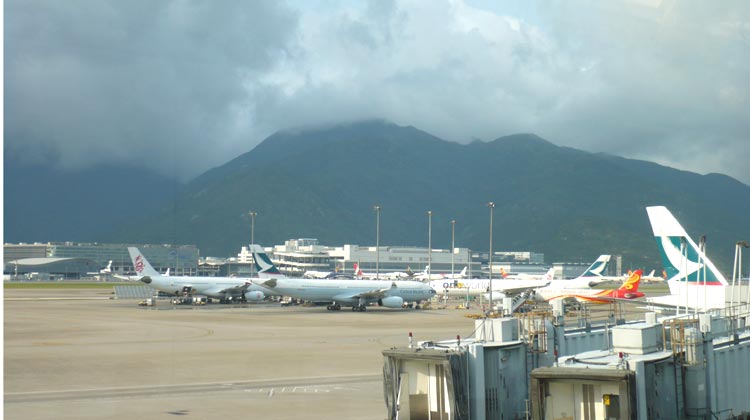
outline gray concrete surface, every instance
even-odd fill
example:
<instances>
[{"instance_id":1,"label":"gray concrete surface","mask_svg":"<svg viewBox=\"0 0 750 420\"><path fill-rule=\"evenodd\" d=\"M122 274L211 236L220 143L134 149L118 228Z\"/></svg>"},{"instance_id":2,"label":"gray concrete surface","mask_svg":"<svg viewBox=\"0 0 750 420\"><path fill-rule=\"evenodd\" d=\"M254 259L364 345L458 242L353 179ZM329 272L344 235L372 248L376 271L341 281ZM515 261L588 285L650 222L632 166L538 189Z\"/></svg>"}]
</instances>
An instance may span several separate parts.
<instances>
[{"instance_id":1,"label":"gray concrete surface","mask_svg":"<svg viewBox=\"0 0 750 420\"><path fill-rule=\"evenodd\" d=\"M136 301L108 300L109 290L5 290L4 311L4 413L6 419L141 419L196 418L316 419L330 418L383 419L385 415L382 386L382 349L406 345L409 330L419 341L471 336L475 321L464 316L474 310L400 310L373 308L364 313L345 310L334 312L322 308L284 307L274 304L236 306L174 307L164 300L155 308L136 307Z\"/></svg>"}]
</instances>

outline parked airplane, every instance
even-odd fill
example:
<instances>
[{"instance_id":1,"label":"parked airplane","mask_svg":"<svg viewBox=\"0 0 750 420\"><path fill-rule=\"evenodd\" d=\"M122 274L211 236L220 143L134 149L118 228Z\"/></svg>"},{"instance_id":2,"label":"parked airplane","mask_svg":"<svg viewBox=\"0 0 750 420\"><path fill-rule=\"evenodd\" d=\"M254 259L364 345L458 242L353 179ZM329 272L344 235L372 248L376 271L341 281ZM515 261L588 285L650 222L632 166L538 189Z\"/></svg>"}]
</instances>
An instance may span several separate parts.
<instances>
[{"instance_id":1,"label":"parked airplane","mask_svg":"<svg viewBox=\"0 0 750 420\"><path fill-rule=\"evenodd\" d=\"M489 279L473 279L455 280L447 279L430 281L429 284L438 294L452 296L478 296L487 293L489 289ZM534 279L519 279L515 278L509 279L493 279L493 291L502 291L504 287L515 287L523 291L547 285L554 278L554 268L551 268L542 278Z\"/></svg>"},{"instance_id":2,"label":"parked airplane","mask_svg":"<svg viewBox=\"0 0 750 420\"><path fill-rule=\"evenodd\" d=\"M171 295L181 296L187 294L198 294L219 299L223 302L244 301L262 301L267 296L276 294L252 282L256 279L233 277L167 276L165 276L156 271L136 247L127 247L139 280L151 287Z\"/></svg>"},{"instance_id":3,"label":"parked airplane","mask_svg":"<svg viewBox=\"0 0 750 420\"><path fill-rule=\"evenodd\" d=\"M532 280L537 280L546 279L550 280L554 279L555 270L552 266L546 273L538 274L519 273L512 275L508 273L502 268L500 270L501 277L505 280L521 280L525 279Z\"/></svg>"},{"instance_id":4,"label":"parked airplane","mask_svg":"<svg viewBox=\"0 0 750 420\"><path fill-rule=\"evenodd\" d=\"M86 277L92 277L96 279L96 280L100 280L103 278L109 277L112 273L112 272L111 268L113 260L109 260L108 265L104 268L98 271L92 272L88 272L86 273Z\"/></svg>"},{"instance_id":5,"label":"parked airplane","mask_svg":"<svg viewBox=\"0 0 750 420\"><path fill-rule=\"evenodd\" d=\"M262 287L281 295L303 300L319 303L328 303L327 310L340 310L342 306L351 306L353 311L365 311L369 303L376 303L380 306L391 308L402 308L404 304L415 303L418 307L420 302L431 298L435 294L434 290L424 283L413 281L359 280L349 280L335 279L327 280L298 278L272 277L260 283ZM260 246L254 245L251 250L259 272L273 270L260 264L271 261Z\"/></svg>"},{"instance_id":6,"label":"parked airplane","mask_svg":"<svg viewBox=\"0 0 750 420\"><path fill-rule=\"evenodd\" d=\"M704 310L725 307L728 282L700 248L694 242L667 208L662 206L646 207L646 209L663 262L666 281L669 287L670 295L647 298L648 303L655 307L675 309L684 308L700 308Z\"/></svg>"},{"instance_id":7,"label":"parked airplane","mask_svg":"<svg viewBox=\"0 0 750 420\"><path fill-rule=\"evenodd\" d=\"M308 278L316 278L321 279L328 278L334 273L330 271L321 271L309 270L304 272L303 277Z\"/></svg>"},{"instance_id":8,"label":"parked airplane","mask_svg":"<svg viewBox=\"0 0 750 420\"><path fill-rule=\"evenodd\" d=\"M537 280L516 279L514 280L500 279L493 282L493 300L500 300L504 298L526 292L530 292L536 289L547 286L558 289L575 289L588 288L602 282L602 276L610 259L610 255L602 255L578 277L573 279L553 279L553 278ZM550 277L554 274L551 271L547 273ZM489 299L489 294L484 295Z\"/></svg>"},{"instance_id":9,"label":"parked airplane","mask_svg":"<svg viewBox=\"0 0 750 420\"><path fill-rule=\"evenodd\" d=\"M366 273L362 271L358 263L354 263L354 273L356 278L363 279L381 279L392 280L409 279L414 277L414 273L404 272L394 272L372 273Z\"/></svg>"},{"instance_id":10,"label":"parked airplane","mask_svg":"<svg viewBox=\"0 0 750 420\"><path fill-rule=\"evenodd\" d=\"M559 299L563 299L567 300L574 299L580 302L603 303L610 303L617 300L626 299L634 299L644 297L644 293L638 291L639 284L641 280L642 270L636 270L622 285L620 288L612 290L599 290L588 288L579 289L561 288L553 286L546 286L535 290L533 296L534 300L541 301L551 301Z\"/></svg>"},{"instance_id":11,"label":"parked airplane","mask_svg":"<svg viewBox=\"0 0 750 420\"><path fill-rule=\"evenodd\" d=\"M452 277L450 273L430 273L430 267L428 264L422 272L413 275L413 278L417 280L423 281L448 280L462 279L467 277L467 273L468 267L466 266L458 273L454 274Z\"/></svg>"}]
</instances>

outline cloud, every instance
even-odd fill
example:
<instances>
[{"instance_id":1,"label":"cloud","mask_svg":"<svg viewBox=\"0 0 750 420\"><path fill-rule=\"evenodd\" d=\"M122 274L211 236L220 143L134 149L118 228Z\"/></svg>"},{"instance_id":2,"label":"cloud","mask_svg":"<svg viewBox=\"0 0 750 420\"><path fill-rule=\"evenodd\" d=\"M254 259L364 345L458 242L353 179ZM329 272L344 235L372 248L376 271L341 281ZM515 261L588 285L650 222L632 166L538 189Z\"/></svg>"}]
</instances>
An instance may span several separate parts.
<instances>
[{"instance_id":1,"label":"cloud","mask_svg":"<svg viewBox=\"0 0 750 420\"><path fill-rule=\"evenodd\" d=\"M423 129L449 140L490 139L519 132L534 132L557 144L650 160L697 172L723 172L750 184L750 171L740 158L750 152L750 80L750 7L741 1L706 5L672 1L570 2L536 4L446 0L441 3L405 0L361 2L225 2L209 4L188 1L142 2L86 2L68 3L16 1L6 2L6 148L17 149L37 145L54 151L63 165L74 166L99 159L136 160L150 166L176 165L179 176L190 177L248 150L272 132L289 127L335 123L367 118L384 118Z\"/></svg>"},{"instance_id":2,"label":"cloud","mask_svg":"<svg viewBox=\"0 0 750 420\"><path fill-rule=\"evenodd\" d=\"M242 88L243 81L268 71L282 53L296 24L296 16L288 10L278 9L273 2L222 2L220 8L204 2L86 1L73 3L23 0L6 2L6 129L5 133L6 147L32 154L35 149L53 150L64 167L78 167L98 160L133 161L184 177L195 175L195 170L223 163L253 131L246 129L247 96Z\"/></svg>"}]
</instances>

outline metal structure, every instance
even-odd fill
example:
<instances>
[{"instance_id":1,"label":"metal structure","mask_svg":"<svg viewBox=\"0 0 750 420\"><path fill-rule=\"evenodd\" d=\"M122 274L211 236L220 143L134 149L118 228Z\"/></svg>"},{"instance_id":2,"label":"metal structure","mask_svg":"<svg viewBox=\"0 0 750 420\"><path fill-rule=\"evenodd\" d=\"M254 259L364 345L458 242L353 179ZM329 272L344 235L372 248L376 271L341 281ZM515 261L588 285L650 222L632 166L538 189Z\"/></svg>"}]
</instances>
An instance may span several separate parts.
<instances>
[{"instance_id":1,"label":"metal structure","mask_svg":"<svg viewBox=\"0 0 750 420\"><path fill-rule=\"evenodd\" d=\"M494 202L490 202L486 205L490 208L490 215L489 238L489 254L488 258L489 284L489 299L490 307L489 312L492 312L493 301L493 293L492 270L492 263L493 241L493 214L495 205Z\"/></svg>"},{"instance_id":2,"label":"metal structure","mask_svg":"<svg viewBox=\"0 0 750 420\"><path fill-rule=\"evenodd\" d=\"M427 211L428 219L428 255L427 278L431 279L432 262L431 259L432 250L431 243L431 229L432 211L430 210L431 211Z\"/></svg>"},{"instance_id":3,"label":"metal structure","mask_svg":"<svg viewBox=\"0 0 750 420\"><path fill-rule=\"evenodd\" d=\"M379 244L379 230L380 232L379 223L381 207L380 205L375 205L373 208L376 213L376 279L379 279L379 260L380 262L379 253L380 249Z\"/></svg>"}]
</instances>

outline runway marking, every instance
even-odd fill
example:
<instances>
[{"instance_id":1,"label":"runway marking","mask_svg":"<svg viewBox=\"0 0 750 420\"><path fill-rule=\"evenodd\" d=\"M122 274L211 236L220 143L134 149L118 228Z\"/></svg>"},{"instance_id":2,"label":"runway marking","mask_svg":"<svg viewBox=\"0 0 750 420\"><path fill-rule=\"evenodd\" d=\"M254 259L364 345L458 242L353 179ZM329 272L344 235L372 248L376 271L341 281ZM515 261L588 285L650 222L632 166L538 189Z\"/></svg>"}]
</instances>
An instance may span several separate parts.
<instances>
[{"instance_id":1,"label":"runway marking","mask_svg":"<svg viewBox=\"0 0 750 420\"><path fill-rule=\"evenodd\" d=\"M36 342L31 344L33 345L31 346L62 346L66 345L66 343L58 342Z\"/></svg>"},{"instance_id":2,"label":"runway marking","mask_svg":"<svg viewBox=\"0 0 750 420\"><path fill-rule=\"evenodd\" d=\"M155 397L170 395L182 395L196 393L241 391L253 393L261 393L263 389L269 389L269 396L273 396L277 389L281 389L281 393L288 393L287 388L291 391L294 387L310 389L318 389L341 390L349 390L351 387L338 387L345 384L377 382L382 381L382 374L355 374L352 375L286 378L225 382L161 385L151 385L124 387L98 388L69 390L16 392L6 392L3 397L6 404L52 401L103 399L112 398Z\"/></svg>"},{"instance_id":3,"label":"runway marking","mask_svg":"<svg viewBox=\"0 0 750 420\"><path fill-rule=\"evenodd\" d=\"M21 297L11 298L5 297L4 300L7 301L49 301L72 300L113 300L108 296L98 296L94 297Z\"/></svg>"}]
</instances>

